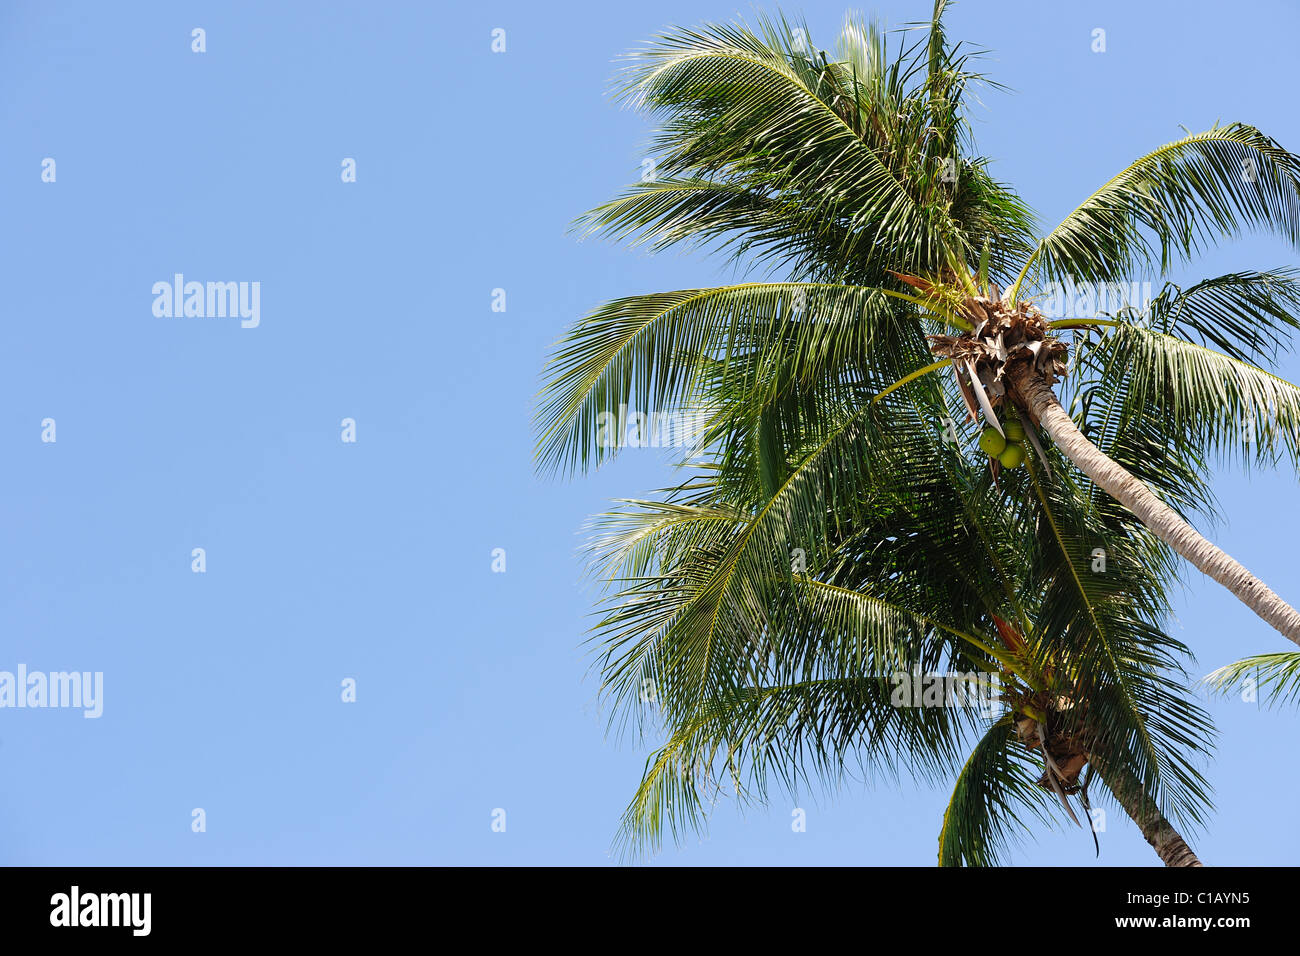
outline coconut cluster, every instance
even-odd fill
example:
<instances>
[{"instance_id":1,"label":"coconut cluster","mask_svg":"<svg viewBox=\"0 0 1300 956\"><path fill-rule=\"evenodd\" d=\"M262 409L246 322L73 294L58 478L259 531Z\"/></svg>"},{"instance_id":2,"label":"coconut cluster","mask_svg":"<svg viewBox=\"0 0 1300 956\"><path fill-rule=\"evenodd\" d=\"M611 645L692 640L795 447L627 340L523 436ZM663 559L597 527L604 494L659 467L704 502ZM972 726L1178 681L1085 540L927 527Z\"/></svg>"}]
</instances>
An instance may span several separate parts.
<instances>
[{"instance_id":1,"label":"coconut cluster","mask_svg":"<svg viewBox=\"0 0 1300 956\"><path fill-rule=\"evenodd\" d=\"M1031 363L1034 371L1051 387L1066 371L1066 345L1050 335L1051 330L1044 315L1029 302L1008 303L993 286L989 296L967 296L956 309L973 327L959 335L930 335L932 353L951 360L971 422L983 417L988 424L980 439L980 448L1003 467L1014 469L1024 464L1026 437L1041 452L1033 432L1027 432L1014 401L1008 401L1007 369L1021 363ZM996 413L999 408L1007 410L1004 423Z\"/></svg>"},{"instance_id":2,"label":"coconut cluster","mask_svg":"<svg viewBox=\"0 0 1300 956\"><path fill-rule=\"evenodd\" d=\"M1022 466L1026 457L1024 442L1026 433L1023 425L1018 420L1010 419L1002 423L1002 432L991 426L985 428L979 439L979 446L990 458L995 459L1005 468L1014 469Z\"/></svg>"}]
</instances>

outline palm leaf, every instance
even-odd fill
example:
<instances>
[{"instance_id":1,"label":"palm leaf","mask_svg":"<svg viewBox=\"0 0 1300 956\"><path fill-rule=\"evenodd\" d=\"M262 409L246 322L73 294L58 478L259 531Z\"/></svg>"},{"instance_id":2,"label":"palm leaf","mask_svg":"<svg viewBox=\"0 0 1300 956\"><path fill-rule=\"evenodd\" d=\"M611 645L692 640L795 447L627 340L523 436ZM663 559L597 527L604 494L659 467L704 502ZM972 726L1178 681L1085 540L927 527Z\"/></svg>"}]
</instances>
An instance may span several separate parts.
<instances>
[{"instance_id":1,"label":"palm leaf","mask_svg":"<svg viewBox=\"0 0 1300 956\"><path fill-rule=\"evenodd\" d=\"M1255 655L1226 665L1209 674L1203 681L1214 691L1224 694L1231 694L1248 687L1262 693L1270 704L1279 703L1290 704L1300 702L1300 652L1286 652Z\"/></svg>"},{"instance_id":2,"label":"palm leaf","mask_svg":"<svg viewBox=\"0 0 1300 956\"><path fill-rule=\"evenodd\" d=\"M1235 122L1183 137L1143 156L1103 185L1043 238L1024 265L1011 291L1013 299L1030 273L1045 279L1107 282L1127 280L1133 273L1158 267L1164 273L1178 259L1187 259L1210 243L1250 228L1271 230L1295 244L1300 243L1300 160L1254 127Z\"/></svg>"}]
</instances>

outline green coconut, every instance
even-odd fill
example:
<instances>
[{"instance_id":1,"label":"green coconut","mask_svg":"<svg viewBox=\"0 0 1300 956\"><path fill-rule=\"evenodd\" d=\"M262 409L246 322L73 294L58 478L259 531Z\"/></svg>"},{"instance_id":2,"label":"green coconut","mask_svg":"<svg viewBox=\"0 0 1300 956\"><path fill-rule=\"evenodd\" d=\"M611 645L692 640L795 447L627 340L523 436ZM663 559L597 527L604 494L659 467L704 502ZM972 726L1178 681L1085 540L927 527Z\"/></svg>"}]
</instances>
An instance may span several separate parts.
<instances>
[{"instance_id":1,"label":"green coconut","mask_svg":"<svg viewBox=\"0 0 1300 956\"><path fill-rule=\"evenodd\" d=\"M1000 463L1004 468L1013 469L1020 467L1025 461L1026 455L1024 446L1018 442L1009 442L1001 453L997 456Z\"/></svg>"},{"instance_id":2,"label":"green coconut","mask_svg":"<svg viewBox=\"0 0 1300 956\"><path fill-rule=\"evenodd\" d=\"M1009 420L1003 423L1003 429L1009 441L1022 441L1025 437L1025 430L1023 425L1018 420Z\"/></svg>"},{"instance_id":3,"label":"green coconut","mask_svg":"<svg viewBox=\"0 0 1300 956\"><path fill-rule=\"evenodd\" d=\"M1006 440L994 427L986 427L980 436L979 443L981 450L991 457L996 457L1001 454L1007 444Z\"/></svg>"}]
</instances>

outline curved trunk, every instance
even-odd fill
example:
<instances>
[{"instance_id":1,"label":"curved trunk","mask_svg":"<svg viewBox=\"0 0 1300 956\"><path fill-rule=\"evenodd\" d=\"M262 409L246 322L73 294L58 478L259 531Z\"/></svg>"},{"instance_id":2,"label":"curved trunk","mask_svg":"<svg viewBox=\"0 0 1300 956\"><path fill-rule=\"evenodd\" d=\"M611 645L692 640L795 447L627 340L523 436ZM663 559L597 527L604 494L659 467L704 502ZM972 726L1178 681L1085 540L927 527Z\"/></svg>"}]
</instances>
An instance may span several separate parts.
<instances>
[{"instance_id":1,"label":"curved trunk","mask_svg":"<svg viewBox=\"0 0 1300 956\"><path fill-rule=\"evenodd\" d=\"M1143 836L1167 867L1204 867L1201 862L1182 837L1162 814L1157 806L1130 775L1122 775L1119 785L1108 785L1112 793L1141 831Z\"/></svg>"},{"instance_id":2,"label":"curved trunk","mask_svg":"<svg viewBox=\"0 0 1300 956\"><path fill-rule=\"evenodd\" d=\"M1261 618L1295 643L1300 644L1300 614L1237 561L1206 539L1140 481L1102 452L1082 434L1058 401L1053 390L1033 368L1032 363L1022 362L1006 366L1006 376L1027 408L1051 436L1059 449L1085 474L1139 518L1148 529L1196 567L1224 586Z\"/></svg>"}]
</instances>

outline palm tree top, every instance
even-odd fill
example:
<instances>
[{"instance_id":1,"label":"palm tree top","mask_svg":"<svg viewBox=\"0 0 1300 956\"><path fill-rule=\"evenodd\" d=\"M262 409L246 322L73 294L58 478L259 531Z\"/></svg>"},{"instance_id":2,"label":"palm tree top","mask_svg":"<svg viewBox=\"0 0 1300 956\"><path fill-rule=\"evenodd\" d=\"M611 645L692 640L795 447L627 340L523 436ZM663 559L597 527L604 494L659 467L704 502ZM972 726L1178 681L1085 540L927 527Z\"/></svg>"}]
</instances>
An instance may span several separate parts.
<instances>
[{"instance_id":1,"label":"palm tree top","mask_svg":"<svg viewBox=\"0 0 1300 956\"><path fill-rule=\"evenodd\" d=\"M1181 288L1168 283L1152 301L1103 315L1046 316L1037 303L1050 282L1106 283L1168 272L1214 243L1257 229L1300 242L1300 159L1251 125L1223 123L1152 149L1103 183L1056 226L1043 232L1019 194L992 176L968 124L976 52L948 43L937 2L927 32L895 35L849 15L831 54L814 46L806 26L781 18L670 30L627 58L615 92L656 119L653 176L584 216L582 229L662 249L685 242L770 272L766 280L629 296L596 307L556 345L539 399L537 460L544 470L584 471L614 456L609 417L687 409L704 423L683 462L691 476L657 500L634 501L602 519L592 555L613 592L597 632L605 690L622 718L665 722L669 742L652 759L626 822L636 841L698 821L719 767L738 792L743 766L760 795L770 781L838 774L851 756L958 778L944 859L992 860L1010 824L998 814L1044 785L1063 800L1082 756L1165 854L1170 845L1164 811L1195 826L1209 800L1195 762L1213 734L1180 680L1184 647L1162 631L1178 554L1227 585L1268 623L1300 642L1300 615L1187 523L1217 510L1205 468L1214 456L1300 464L1300 390L1267 369L1300 324L1300 274L1290 269L1234 273ZM1022 682L1073 679L1066 688L1036 688L967 750L962 743L975 728L961 715L899 715L879 681L889 669L954 665L1013 675ZM1035 745L1046 765L1027 777L1013 740ZM1088 570L1095 550L1109 559L1105 574ZM1002 440L977 444L982 424ZM1043 701L1078 701L1049 714Z\"/></svg>"}]
</instances>

